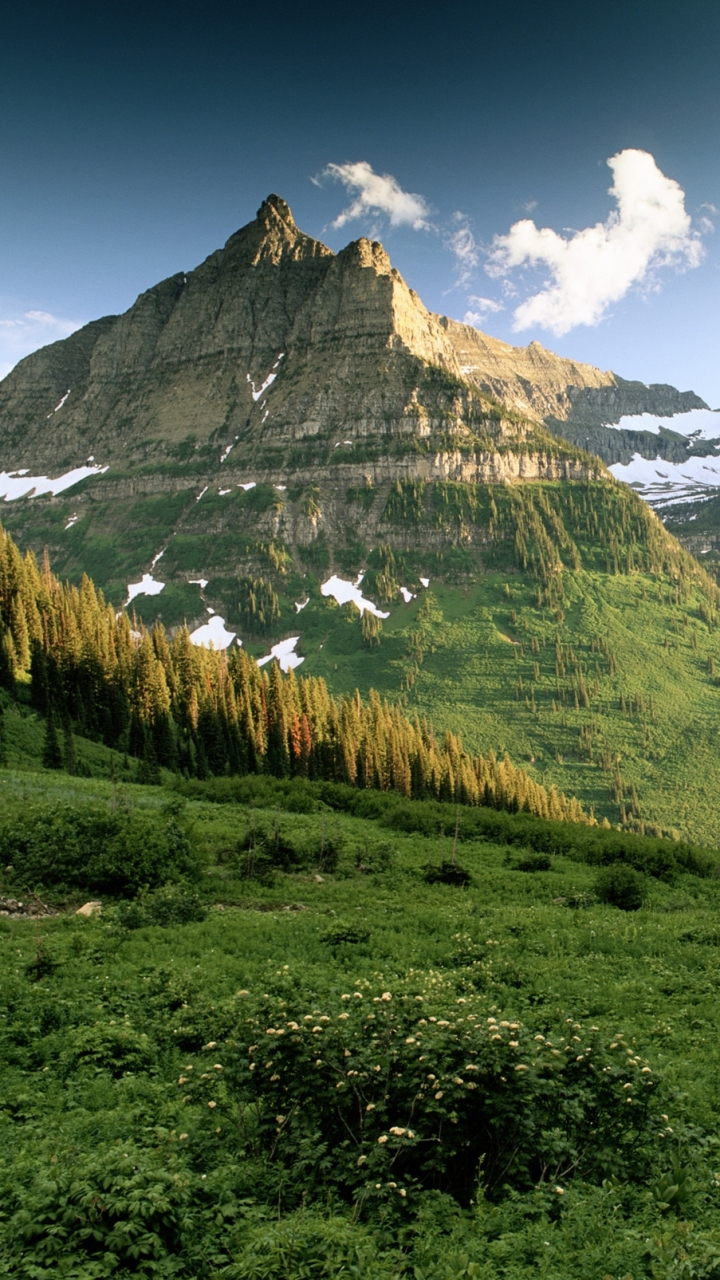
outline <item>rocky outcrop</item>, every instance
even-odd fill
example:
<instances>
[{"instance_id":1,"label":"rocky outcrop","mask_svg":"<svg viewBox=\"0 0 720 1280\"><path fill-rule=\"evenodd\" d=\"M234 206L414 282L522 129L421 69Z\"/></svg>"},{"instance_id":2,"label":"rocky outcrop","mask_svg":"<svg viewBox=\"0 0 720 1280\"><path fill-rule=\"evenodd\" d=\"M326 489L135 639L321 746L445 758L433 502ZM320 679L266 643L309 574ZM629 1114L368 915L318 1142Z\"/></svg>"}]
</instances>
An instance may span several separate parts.
<instances>
[{"instance_id":1,"label":"rocky outcrop","mask_svg":"<svg viewBox=\"0 0 720 1280\"><path fill-rule=\"evenodd\" d=\"M285 456L289 447L305 449L304 463L318 465L336 442L371 442L376 455L399 437L422 440L448 434L513 445L543 421L594 421L599 416L683 403L703 403L669 388L645 388L589 366L559 358L536 343L519 349L428 311L391 263L381 244L361 238L337 254L298 229L284 200L270 195L253 220L190 274L179 273L144 293L124 315L100 319L68 338L24 359L0 385L0 466L61 471L90 455L129 468L154 459L182 459L198 444L213 448L218 459L230 447L245 466ZM494 411L491 401L501 401L515 412L513 422Z\"/></svg>"}]
</instances>

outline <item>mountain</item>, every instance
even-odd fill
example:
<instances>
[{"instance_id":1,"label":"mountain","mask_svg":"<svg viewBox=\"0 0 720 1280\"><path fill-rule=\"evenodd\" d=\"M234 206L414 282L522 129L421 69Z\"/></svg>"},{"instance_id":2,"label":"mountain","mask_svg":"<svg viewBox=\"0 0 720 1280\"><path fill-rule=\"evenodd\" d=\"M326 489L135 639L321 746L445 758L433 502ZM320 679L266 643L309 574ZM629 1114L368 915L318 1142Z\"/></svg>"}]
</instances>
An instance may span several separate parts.
<instances>
[{"instance_id":1,"label":"mountain","mask_svg":"<svg viewBox=\"0 0 720 1280\"><path fill-rule=\"evenodd\" d=\"M105 318L26 358L0 384L0 464L6 469L3 523L23 548L49 551L54 571L77 582L85 571L118 607L126 602L147 625L159 618L170 630L186 619L200 641L241 642L253 658L303 664L303 673L323 676L335 694L372 688L461 736L470 751L505 750L535 778L594 805L598 816L708 838L716 826L720 766L717 745L720 594L714 582L634 493L607 470L594 432L623 441L623 431L606 425L640 413L681 414L708 407L690 392L635 383L552 354L536 343L518 349L427 310L377 243L361 238L337 254L298 230L285 202L271 195L251 222L193 272L177 275L144 293L124 316Z\"/></svg>"}]
</instances>

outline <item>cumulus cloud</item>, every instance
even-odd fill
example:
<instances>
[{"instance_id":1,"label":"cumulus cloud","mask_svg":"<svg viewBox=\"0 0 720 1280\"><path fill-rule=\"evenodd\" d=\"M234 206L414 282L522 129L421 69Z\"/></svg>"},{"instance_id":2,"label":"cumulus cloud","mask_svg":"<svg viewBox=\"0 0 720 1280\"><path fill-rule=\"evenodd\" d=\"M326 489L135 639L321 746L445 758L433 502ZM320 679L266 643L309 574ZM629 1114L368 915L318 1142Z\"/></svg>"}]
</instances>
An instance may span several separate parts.
<instances>
[{"instance_id":1,"label":"cumulus cloud","mask_svg":"<svg viewBox=\"0 0 720 1280\"><path fill-rule=\"evenodd\" d=\"M0 317L0 379L4 378L19 360L41 347L66 337L80 327L80 323L56 317L47 311L31 310L24 313Z\"/></svg>"},{"instance_id":2,"label":"cumulus cloud","mask_svg":"<svg viewBox=\"0 0 720 1280\"><path fill-rule=\"evenodd\" d=\"M421 195L404 191L393 176L376 174L368 162L361 161L356 163L328 164L323 172L323 176L339 180L349 192L355 194L353 201L331 224L337 230L350 221L364 216L382 214L387 216L392 227L408 225L417 230L429 228L429 207Z\"/></svg>"},{"instance_id":3,"label":"cumulus cloud","mask_svg":"<svg viewBox=\"0 0 720 1280\"><path fill-rule=\"evenodd\" d=\"M663 174L650 154L629 148L607 160L615 181L609 192L618 205L605 221L563 237L547 227L540 229L529 218L515 223L506 235L494 237L486 266L487 273L496 278L524 265L549 268L549 278L540 291L527 298L514 310L514 327L516 331L539 325L561 336L577 325L597 325L612 304L622 299L633 286L658 287L657 272L662 267L688 268L697 266L704 255L698 232L692 228L690 215L686 212L684 192L676 181Z\"/></svg>"},{"instance_id":4,"label":"cumulus cloud","mask_svg":"<svg viewBox=\"0 0 720 1280\"><path fill-rule=\"evenodd\" d=\"M504 309L503 304L495 300L483 297L472 296L467 299L471 307L465 314L463 323L476 327L483 324L488 314L496 313Z\"/></svg>"}]
</instances>

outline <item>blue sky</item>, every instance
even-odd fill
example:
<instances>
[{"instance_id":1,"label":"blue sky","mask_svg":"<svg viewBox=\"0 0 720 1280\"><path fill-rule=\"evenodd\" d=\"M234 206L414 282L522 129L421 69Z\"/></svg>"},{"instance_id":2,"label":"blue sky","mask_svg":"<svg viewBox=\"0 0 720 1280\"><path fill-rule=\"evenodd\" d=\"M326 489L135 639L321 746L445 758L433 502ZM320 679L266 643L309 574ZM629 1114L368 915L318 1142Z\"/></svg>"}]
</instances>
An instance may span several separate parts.
<instances>
[{"instance_id":1,"label":"blue sky","mask_svg":"<svg viewBox=\"0 0 720 1280\"><path fill-rule=\"evenodd\" d=\"M362 234L375 234L427 305L515 343L533 341L627 376L691 388L720 407L720 256L714 223L720 232L720 5L706 0L585 3L443 4L220 4L48 4L41 2L5 16L0 56L0 374L29 349L62 335L78 323L128 307L140 291L175 271L193 267L251 217L270 190L288 199L300 227L337 249ZM360 199L359 215L333 224ZM394 181L378 188L373 173Z\"/></svg>"}]
</instances>

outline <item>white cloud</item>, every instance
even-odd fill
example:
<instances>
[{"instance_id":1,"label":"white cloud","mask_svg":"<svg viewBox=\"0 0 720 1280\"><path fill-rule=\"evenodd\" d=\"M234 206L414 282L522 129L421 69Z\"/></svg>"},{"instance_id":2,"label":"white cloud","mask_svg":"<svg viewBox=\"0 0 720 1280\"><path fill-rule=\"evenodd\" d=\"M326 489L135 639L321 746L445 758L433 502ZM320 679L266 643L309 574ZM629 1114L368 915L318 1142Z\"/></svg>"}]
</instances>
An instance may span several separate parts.
<instances>
[{"instance_id":1,"label":"white cloud","mask_svg":"<svg viewBox=\"0 0 720 1280\"><path fill-rule=\"evenodd\" d=\"M467 219L462 213L456 212L453 216L452 222L455 227L445 237L445 246L454 255L458 268L458 274L454 287L462 287L470 280L473 272L479 262L480 252Z\"/></svg>"},{"instance_id":2,"label":"white cloud","mask_svg":"<svg viewBox=\"0 0 720 1280\"><path fill-rule=\"evenodd\" d=\"M408 225L417 230L428 228L429 207L421 195L403 191L393 175L377 175L366 161L353 163L339 164L328 164L322 174L339 180L350 193L357 193L351 204L337 216L331 225L336 229L343 227L348 221L361 217L378 213L387 215L392 227Z\"/></svg>"},{"instance_id":3,"label":"white cloud","mask_svg":"<svg viewBox=\"0 0 720 1280\"><path fill-rule=\"evenodd\" d=\"M4 378L19 360L41 347L66 337L80 327L80 323L56 317L50 313L38 310L31 310L24 313L7 316L0 318L0 379Z\"/></svg>"},{"instance_id":4,"label":"white cloud","mask_svg":"<svg viewBox=\"0 0 720 1280\"><path fill-rule=\"evenodd\" d=\"M496 313L504 309L503 304L492 299L481 297L469 297L468 301L473 309L469 309L465 314L464 319L465 324L477 327L483 324L488 314Z\"/></svg>"},{"instance_id":5,"label":"white cloud","mask_svg":"<svg viewBox=\"0 0 720 1280\"><path fill-rule=\"evenodd\" d=\"M611 304L620 300L635 285L657 288L656 271L662 267L696 267L702 259L703 247L684 205L684 193L678 183L662 173L649 153L629 148L607 160L615 181L609 192L618 203L605 222L571 233L567 239L548 228L538 229L529 218L515 223L505 236L495 236L485 268L491 276L499 276L524 265L549 267L550 276L541 290L523 301L514 312L515 331L539 325L561 336L577 325L597 325Z\"/></svg>"}]
</instances>

